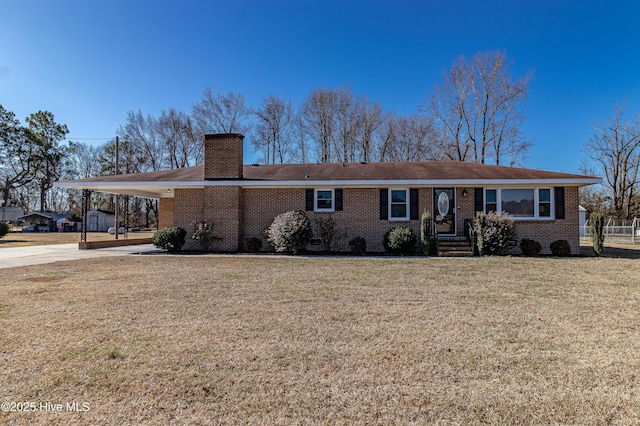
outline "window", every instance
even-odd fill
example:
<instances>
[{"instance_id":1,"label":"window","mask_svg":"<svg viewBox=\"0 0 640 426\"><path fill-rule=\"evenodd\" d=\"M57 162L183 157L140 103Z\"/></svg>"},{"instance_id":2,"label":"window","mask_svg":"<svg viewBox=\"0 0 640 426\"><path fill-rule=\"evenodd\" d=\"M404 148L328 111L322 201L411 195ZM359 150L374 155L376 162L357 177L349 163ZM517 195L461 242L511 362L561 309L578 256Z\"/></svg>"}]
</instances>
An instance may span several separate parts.
<instances>
[{"instance_id":1,"label":"window","mask_svg":"<svg viewBox=\"0 0 640 426\"><path fill-rule=\"evenodd\" d=\"M496 211L503 211L508 213L517 219L552 219L552 206L553 202L550 188L506 188L494 189L485 189L485 197L484 206L485 212Z\"/></svg>"},{"instance_id":2,"label":"window","mask_svg":"<svg viewBox=\"0 0 640 426\"><path fill-rule=\"evenodd\" d=\"M506 212L515 217L525 217L532 218L535 216L534 211L534 189L501 189L501 210Z\"/></svg>"},{"instance_id":3,"label":"window","mask_svg":"<svg viewBox=\"0 0 640 426\"><path fill-rule=\"evenodd\" d=\"M544 217L551 218L551 190L548 188L538 189L539 195L539 199L538 203L539 215L540 217Z\"/></svg>"},{"instance_id":4,"label":"window","mask_svg":"<svg viewBox=\"0 0 640 426\"><path fill-rule=\"evenodd\" d=\"M497 211L497 190L495 189L487 189L486 192L485 199L486 197L485 212Z\"/></svg>"},{"instance_id":5,"label":"window","mask_svg":"<svg viewBox=\"0 0 640 426\"><path fill-rule=\"evenodd\" d=\"M334 189L316 189L315 192L315 196L314 211L319 212L334 212Z\"/></svg>"},{"instance_id":6,"label":"window","mask_svg":"<svg viewBox=\"0 0 640 426\"><path fill-rule=\"evenodd\" d=\"M408 197L408 190L404 189L392 189L388 192L390 193L389 214L389 220L409 220Z\"/></svg>"}]
</instances>

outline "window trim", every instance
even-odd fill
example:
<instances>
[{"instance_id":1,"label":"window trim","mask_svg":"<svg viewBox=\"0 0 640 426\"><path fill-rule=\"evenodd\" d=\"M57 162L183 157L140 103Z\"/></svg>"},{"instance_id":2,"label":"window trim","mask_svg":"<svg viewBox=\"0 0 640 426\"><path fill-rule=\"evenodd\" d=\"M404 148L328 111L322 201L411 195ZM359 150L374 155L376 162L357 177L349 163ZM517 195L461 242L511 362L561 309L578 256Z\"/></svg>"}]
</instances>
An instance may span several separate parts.
<instances>
[{"instance_id":1,"label":"window trim","mask_svg":"<svg viewBox=\"0 0 640 426\"><path fill-rule=\"evenodd\" d=\"M388 221L410 221L410 188L388 188ZM405 191L405 217L393 217L392 214L393 199L392 195L392 191ZM403 204L401 203L394 203L397 204Z\"/></svg>"},{"instance_id":2,"label":"window trim","mask_svg":"<svg viewBox=\"0 0 640 426\"><path fill-rule=\"evenodd\" d=\"M501 210L502 202L502 190L509 189L533 189L534 193L534 215L530 217L517 216L513 216L514 220L519 221L524 221L555 220L555 197L553 187L519 186L515 187L483 187L483 208L485 213L488 213L487 208L487 190L496 190L496 208ZM550 216L540 216L540 200L539 191L541 190L549 190L550 196Z\"/></svg>"},{"instance_id":3,"label":"window trim","mask_svg":"<svg viewBox=\"0 0 640 426\"><path fill-rule=\"evenodd\" d=\"M335 212L336 203L335 200L335 188L314 188L314 203L313 207L314 207L313 211L321 213L330 213ZM331 194L331 208L318 208L318 192L320 191L325 192L329 191Z\"/></svg>"}]
</instances>

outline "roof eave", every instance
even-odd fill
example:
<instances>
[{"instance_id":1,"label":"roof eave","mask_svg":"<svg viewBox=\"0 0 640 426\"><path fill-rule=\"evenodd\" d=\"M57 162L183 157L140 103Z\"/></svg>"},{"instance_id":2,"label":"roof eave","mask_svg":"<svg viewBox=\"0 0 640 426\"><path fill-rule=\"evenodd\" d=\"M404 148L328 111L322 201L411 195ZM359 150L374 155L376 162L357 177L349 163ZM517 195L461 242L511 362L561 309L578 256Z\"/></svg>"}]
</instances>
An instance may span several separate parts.
<instances>
[{"instance_id":1,"label":"roof eave","mask_svg":"<svg viewBox=\"0 0 640 426\"><path fill-rule=\"evenodd\" d=\"M338 187L369 188L394 186L399 187L472 187L503 186L583 186L602 183L601 178L586 177L584 178L545 179L472 179L436 180L413 179L401 180L314 180L310 179L300 180L275 181L269 180L245 180L187 181L158 181L136 182L82 182L74 181L56 182L54 186L62 188L82 190L87 189L100 192L154 198L172 197L174 189L185 188L203 188L207 186L240 186L244 188L300 188L312 186L317 187Z\"/></svg>"}]
</instances>

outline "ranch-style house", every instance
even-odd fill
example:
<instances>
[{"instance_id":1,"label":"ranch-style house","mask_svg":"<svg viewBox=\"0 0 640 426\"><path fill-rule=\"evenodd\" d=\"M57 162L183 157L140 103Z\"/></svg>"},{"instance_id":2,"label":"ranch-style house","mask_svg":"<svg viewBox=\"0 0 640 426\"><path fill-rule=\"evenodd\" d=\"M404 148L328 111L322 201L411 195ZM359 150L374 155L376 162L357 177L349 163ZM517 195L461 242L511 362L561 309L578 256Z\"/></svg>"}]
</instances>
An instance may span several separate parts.
<instances>
[{"instance_id":1,"label":"ranch-style house","mask_svg":"<svg viewBox=\"0 0 640 426\"><path fill-rule=\"evenodd\" d=\"M357 236L365 238L368 252L382 252L384 232L395 226L408 225L419 235L421 213L431 211L435 231L440 239L463 239L468 232L467 225L474 219L476 211L506 211L515 218L518 239L527 238L540 242L544 253L549 253L549 243L561 239L568 240L573 254L579 251L579 222L578 187L600 183L599 177L453 161L252 165L243 165L243 134L214 134L205 136L205 160L203 165L156 172L116 175L60 182L56 186L159 199L159 228L178 225L191 233L194 222L213 222L216 236L220 238L215 249L222 252L244 251L247 238L260 237L278 214L292 210L305 210L312 220L321 215L333 215L337 224L346 234L336 249L348 252L348 241ZM186 249L199 247L197 242L187 238ZM323 250L321 245L309 245L310 250ZM268 244L263 244L263 250L269 250Z\"/></svg>"}]
</instances>

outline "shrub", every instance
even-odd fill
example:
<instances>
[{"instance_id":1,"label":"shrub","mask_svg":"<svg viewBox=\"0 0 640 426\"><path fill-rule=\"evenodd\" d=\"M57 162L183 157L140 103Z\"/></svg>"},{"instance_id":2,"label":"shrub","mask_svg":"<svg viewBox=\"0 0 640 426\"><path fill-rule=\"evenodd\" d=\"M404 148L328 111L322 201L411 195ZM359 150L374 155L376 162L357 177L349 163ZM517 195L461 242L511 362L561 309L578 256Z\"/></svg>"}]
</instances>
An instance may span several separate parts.
<instances>
[{"instance_id":1,"label":"shrub","mask_svg":"<svg viewBox=\"0 0 640 426\"><path fill-rule=\"evenodd\" d=\"M203 251L209 250L212 242L221 240L221 238L214 235L213 232L214 224L211 222L202 221L200 222L192 222L194 230L191 238L199 242Z\"/></svg>"},{"instance_id":2,"label":"shrub","mask_svg":"<svg viewBox=\"0 0 640 426\"><path fill-rule=\"evenodd\" d=\"M251 237L246 240L246 247L248 252L254 253L259 252L262 247L262 240L258 237Z\"/></svg>"},{"instance_id":3,"label":"shrub","mask_svg":"<svg viewBox=\"0 0 640 426\"><path fill-rule=\"evenodd\" d=\"M185 238L187 233L184 229L177 227L167 227L159 230L153 235L153 244L157 247L165 249L170 253L174 253L180 251L185 243Z\"/></svg>"},{"instance_id":4,"label":"shrub","mask_svg":"<svg viewBox=\"0 0 640 426\"><path fill-rule=\"evenodd\" d=\"M567 256L571 254L571 249L569 244L567 240L556 240L550 244L550 248L552 255L557 256Z\"/></svg>"},{"instance_id":5,"label":"shrub","mask_svg":"<svg viewBox=\"0 0 640 426\"><path fill-rule=\"evenodd\" d=\"M504 212L501 213L491 212L486 215L484 228L482 234L483 245L484 253L491 255L496 255L503 254L508 247L510 241L515 239L517 235L515 228L515 223L513 218L508 214Z\"/></svg>"},{"instance_id":6,"label":"shrub","mask_svg":"<svg viewBox=\"0 0 640 426\"><path fill-rule=\"evenodd\" d=\"M385 233L383 243L385 250L390 253L395 254L414 254L416 249L417 238L413 230L406 226L399 226L391 229Z\"/></svg>"},{"instance_id":7,"label":"shrub","mask_svg":"<svg viewBox=\"0 0 640 426\"><path fill-rule=\"evenodd\" d=\"M295 254L305 249L313 235L310 220L304 212L300 211L290 211L277 216L267 230L268 240L274 247L277 252L291 252Z\"/></svg>"},{"instance_id":8,"label":"shrub","mask_svg":"<svg viewBox=\"0 0 640 426\"><path fill-rule=\"evenodd\" d=\"M481 257L484 253L484 232L486 224L486 214L481 211L476 212L475 224L474 228L476 233L476 242L477 254Z\"/></svg>"},{"instance_id":9,"label":"shrub","mask_svg":"<svg viewBox=\"0 0 640 426\"><path fill-rule=\"evenodd\" d=\"M326 251L330 252L334 250L334 244L345 236L345 232L338 227L333 215L323 215L315 218L315 224L321 241L324 246Z\"/></svg>"},{"instance_id":10,"label":"shrub","mask_svg":"<svg viewBox=\"0 0 640 426\"><path fill-rule=\"evenodd\" d=\"M420 236L422 251L424 255L429 255L431 252L431 215L428 211L424 211L421 218L421 225Z\"/></svg>"},{"instance_id":11,"label":"shrub","mask_svg":"<svg viewBox=\"0 0 640 426\"><path fill-rule=\"evenodd\" d=\"M541 244L535 240L523 238L520 243L520 247L522 252L525 256L537 256L541 252L542 248Z\"/></svg>"},{"instance_id":12,"label":"shrub","mask_svg":"<svg viewBox=\"0 0 640 426\"><path fill-rule=\"evenodd\" d=\"M366 254L366 240L362 237L356 237L349 241L349 245L351 250L351 254L356 255L362 255Z\"/></svg>"},{"instance_id":13,"label":"shrub","mask_svg":"<svg viewBox=\"0 0 640 426\"><path fill-rule=\"evenodd\" d=\"M604 245L605 236L604 231L604 215L600 212L593 212L590 216L590 225L591 237L593 244L593 249L595 253L598 258L600 256Z\"/></svg>"},{"instance_id":14,"label":"shrub","mask_svg":"<svg viewBox=\"0 0 640 426\"><path fill-rule=\"evenodd\" d=\"M0 222L0 238L4 237L9 232L10 228L10 224L7 222Z\"/></svg>"}]
</instances>

